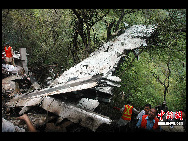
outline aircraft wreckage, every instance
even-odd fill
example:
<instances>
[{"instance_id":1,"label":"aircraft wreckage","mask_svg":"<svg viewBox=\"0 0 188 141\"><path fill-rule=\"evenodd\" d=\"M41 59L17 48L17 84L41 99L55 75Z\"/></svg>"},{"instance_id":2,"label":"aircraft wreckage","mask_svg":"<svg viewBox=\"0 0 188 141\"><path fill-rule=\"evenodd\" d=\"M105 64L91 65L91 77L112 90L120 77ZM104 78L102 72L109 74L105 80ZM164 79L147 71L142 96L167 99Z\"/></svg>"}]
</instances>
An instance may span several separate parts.
<instances>
[{"instance_id":1,"label":"aircraft wreckage","mask_svg":"<svg viewBox=\"0 0 188 141\"><path fill-rule=\"evenodd\" d=\"M111 75L112 74L120 61L121 58L126 56L126 50L133 50L137 49L142 46L147 46L146 42L146 38L150 37L156 28L156 26L150 25L134 25L129 28L125 30L125 32L113 40L106 43L97 50L95 52L91 53L89 57L63 73L60 77L57 78L46 88L23 94L15 97L5 104L10 107L22 107L22 109L18 114L22 114L31 108L30 107L38 105L47 111L54 113L59 116L59 122L66 118L72 122L77 123L94 131L103 123L109 124L113 121L109 117L103 116L93 111L98 106L100 101L109 102L111 97L113 94L111 90L115 87L121 86L117 83L121 81L119 77Z\"/></svg>"}]
</instances>

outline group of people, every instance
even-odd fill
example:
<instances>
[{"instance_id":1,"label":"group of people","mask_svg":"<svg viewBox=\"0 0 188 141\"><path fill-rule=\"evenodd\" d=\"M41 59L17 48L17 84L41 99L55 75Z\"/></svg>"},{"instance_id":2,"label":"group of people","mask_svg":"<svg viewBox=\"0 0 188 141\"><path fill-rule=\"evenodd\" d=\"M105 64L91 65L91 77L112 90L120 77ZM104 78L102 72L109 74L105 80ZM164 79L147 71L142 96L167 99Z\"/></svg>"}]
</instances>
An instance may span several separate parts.
<instances>
[{"instance_id":1,"label":"group of people","mask_svg":"<svg viewBox=\"0 0 188 141\"><path fill-rule=\"evenodd\" d=\"M167 109L166 103L165 100L162 104L162 106L157 106L154 108L152 108L150 104L146 104L143 110L140 112L137 110L132 106L130 101L129 100L125 106L121 109L119 110L122 112L122 116L121 117L117 123L119 127L123 126L126 127L128 123L130 123L133 111L135 114L139 114L137 116L137 121L135 129L145 129L150 131L154 131L161 132L159 131L176 132L184 132L185 130L182 125L178 126L174 126L177 128L175 128L171 125L168 126L168 125L161 126L157 123L160 121L158 117L158 112L162 110L166 111ZM181 116L185 119L185 112L183 111ZM171 128L171 130L168 130L167 127ZM184 119L184 123L185 125L185 121ZM174 129L174 130L172 129L173 127Z\"/></svg>"},{"instance_id":2,"label":"group of people","mask_svg":"<svg viewBox=\"0 0 188 141\"><path fill-rule=\"evenodd\" d=\"M132 106L130 101L129 100L125 106L124 104L124 107L119 111L122 111L122 115L118 122L117 121L118 126L125 126L131 121L132 113L133 112L138 115L137 117L138 121L136 125L137 128L141 128L151 130L158 130L158 131L160 130L160 126L158 124L159 120L156 116L157 114L157 110L155 108L151 108L151 105L150 104L146 104L144 108L145 109L140 112L137 110Z\"/></svg>"}]
</instances>

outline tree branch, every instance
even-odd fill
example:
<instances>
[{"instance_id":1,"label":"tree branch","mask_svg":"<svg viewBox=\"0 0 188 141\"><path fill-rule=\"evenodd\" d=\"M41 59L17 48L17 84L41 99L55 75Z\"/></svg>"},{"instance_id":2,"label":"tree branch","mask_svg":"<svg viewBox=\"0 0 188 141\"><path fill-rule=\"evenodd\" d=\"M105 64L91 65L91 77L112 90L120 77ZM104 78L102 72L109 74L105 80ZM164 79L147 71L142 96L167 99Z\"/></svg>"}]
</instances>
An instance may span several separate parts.
<instances>
[{"instance_id":1,"label":"tree branch","mask_svg":"<svg viewBox=\"0 0 188 141\"><path fill-rule=\"evenodd\" d=\"M124 9L121 9L121 15L118 21L117 20L117 24L115 26L115 31L117 31L119 27L119 25L125 14Z\"/></svg>"},{"instance_id":2,"label":"tree branch","mask_svg":"<svg viewBox=\"0 0 188 141\"><path fill-rule=\"evenodd\" d=\"M165 85L159 78L159 76L157 76L154 72L153 75L164 87Z\"/></svg>"}]
</instances>

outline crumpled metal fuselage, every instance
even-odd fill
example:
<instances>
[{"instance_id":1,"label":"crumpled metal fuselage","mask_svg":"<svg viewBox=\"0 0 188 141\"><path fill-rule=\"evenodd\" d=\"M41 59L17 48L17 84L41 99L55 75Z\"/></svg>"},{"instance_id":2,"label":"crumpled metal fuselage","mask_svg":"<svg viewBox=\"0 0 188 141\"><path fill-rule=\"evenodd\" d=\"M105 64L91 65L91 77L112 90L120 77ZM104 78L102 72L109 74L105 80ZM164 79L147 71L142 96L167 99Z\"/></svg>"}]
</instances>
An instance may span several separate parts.
<instances>
[{"instance_id":1,"label":"crumpled metal fuselage","mask_svg":"<svg viewBox=\"0 0 188 141\"><path fill-rule=\"evenodd\" d=\"M112 41L106 43L96 51L90 54L90 56L79 63L73 67L66 71L59 77L52 82L49 87L45 88L46 89L37 90L31 93L25 94L23 96L12 99L7 105L10 106L23 106L21 107L33 106L39 104L43 108L48 111L52 112L60 116L62 120L66 118L76 123L79 122L82 126L87 127L94 131L103 123L110 124L111 120L107 117L98 114L79 107L76 105L72 105L60 99L49 97L51 95L56 95L60 94L62 95L69 92L73 92L85 89L89 89L93 88L97 91L111 95L112 95L111 91L113 87L120 86L116 84L122 80L118 77L112 75L112 74L121 58L126 55L124 52L126 50L133 50L138 48L142 46L147 46L146 41L146 37L149 37L154 31L156 27L153 25L144 26L146 25L135 25L125 30L125 33L124 33ZM25 111L24 107L21 113ZM94 98L97 99L97 97Z\"/></svg>"}]
</instances>

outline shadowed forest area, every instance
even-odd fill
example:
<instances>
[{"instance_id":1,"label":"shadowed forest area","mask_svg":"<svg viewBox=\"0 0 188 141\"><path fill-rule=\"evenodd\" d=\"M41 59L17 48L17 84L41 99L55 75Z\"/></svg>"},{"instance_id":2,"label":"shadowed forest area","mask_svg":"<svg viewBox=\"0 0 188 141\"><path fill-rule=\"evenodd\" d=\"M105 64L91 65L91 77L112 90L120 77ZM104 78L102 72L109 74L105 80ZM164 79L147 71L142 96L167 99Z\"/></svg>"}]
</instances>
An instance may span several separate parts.
<instances>
[{"instance_id":1,"label":"shadowed forest area","mask_svg":"<svg viewBox=\"0 0 188 141\"><path fill-rule=\"evenodd\" d=\"M39 84L45 86L45 79L50 76L54 79L56 78L66 70L80 62L87 57L94 51L107 41L112 40L117 36L123 33L129 26L142 24L147 25L152 24L158 27L151 37L147 39L147 46L140 47L136 52L130 51L128 55L125 56L115 74L121 78L121 87L115 88L111 104L121 108L129 99L136 108L141 110L147 102L154 107L161 104L165 99L169 111L186 110L186 9L2 9L2 49L4 49L4 45L7 41L16 52L21 48L26 48L28 54L28 69L34 73ZM125 95L122 95L122 90Z\"/></svg>"}]
</instances>

